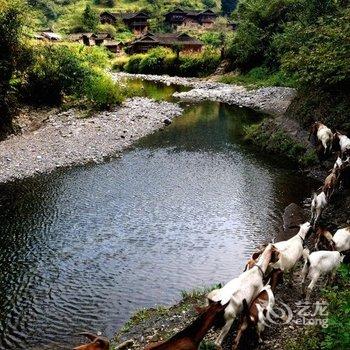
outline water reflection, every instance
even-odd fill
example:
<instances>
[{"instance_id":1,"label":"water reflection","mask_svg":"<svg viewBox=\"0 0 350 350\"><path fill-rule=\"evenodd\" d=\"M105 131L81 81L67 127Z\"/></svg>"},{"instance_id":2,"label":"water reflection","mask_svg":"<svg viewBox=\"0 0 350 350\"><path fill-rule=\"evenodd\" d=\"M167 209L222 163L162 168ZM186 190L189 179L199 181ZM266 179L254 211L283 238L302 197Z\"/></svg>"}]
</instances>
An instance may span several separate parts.
<instances>
[{"instance_id":1,"label":"water reflection","mask_svg":"<svg viewBox=\"0 0 350 350\"><path fill-rule=\"evenodd\" d=\"M240 138L242 128L259 117L256 113L211 102L187 107L185 114L166 129L144 139L121 159L102 165L79 168L11 185L0 187L0 235L1 239L0 258L0 349L70 349L75 339L74 334L83 330L101 331L110 337L135 309L160 303L169 304L178 298L181 290L225 281L241 271L244 259L257 244L271 238L280 222L281 210L291 201L299 201L310 189L310 184L302 181L287 169L276 168L272 161L257 157L253 152L242 145Z\"/></svg>"}]
</instances>

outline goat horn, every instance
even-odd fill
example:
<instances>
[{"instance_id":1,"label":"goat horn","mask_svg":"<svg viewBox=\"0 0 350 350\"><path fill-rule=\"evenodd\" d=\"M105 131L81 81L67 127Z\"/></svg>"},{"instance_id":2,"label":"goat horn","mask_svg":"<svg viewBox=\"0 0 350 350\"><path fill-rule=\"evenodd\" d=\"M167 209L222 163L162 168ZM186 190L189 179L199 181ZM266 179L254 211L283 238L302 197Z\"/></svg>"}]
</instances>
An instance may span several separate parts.
<instances>
[{"instance_id":1,"label":"goat horn","mask_svg":"<svg viewBox=\"0 0 350 350\"><path fill-rule=\"evenodd\" d=\"M92 333L88 332L82 332L77 335L82 336L84 336L90 340L90 341L94 341L98 336Z\"/></svg>"}]
</instances>

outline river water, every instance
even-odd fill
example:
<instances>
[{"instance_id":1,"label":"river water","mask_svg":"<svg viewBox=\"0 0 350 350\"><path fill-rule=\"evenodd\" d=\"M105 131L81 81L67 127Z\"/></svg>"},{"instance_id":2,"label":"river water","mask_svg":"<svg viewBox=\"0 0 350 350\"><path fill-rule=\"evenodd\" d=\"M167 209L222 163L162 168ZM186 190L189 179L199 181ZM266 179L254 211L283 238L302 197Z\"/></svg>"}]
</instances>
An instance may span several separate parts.
<instances>
[{"instance_id":1,"label":"river water","mask_svg":"<svg viewBox=\"0 0 350 350\"><path fill-rule=\"evenodd\" d=\"M204 102L199 104L185 106L185 113L167 128L143 139L119 159L100 165L80 167L0 187L0 349L70 349L77 341L76 333L85 330L100 331L110 337L136 309L161 304L170 304L179 299L181 290L191 289L226 281L241 272L246 258L256 245L272 238L280 225L283 208L293 201L298 202L311 192L312 185L274 159L261 157L242 143L242 128L262 118L253 111L236 107L230 107L217 103ZM147 93L160 98L168 98L175 88L144 83Z\"/></svg>"}]
</instances>

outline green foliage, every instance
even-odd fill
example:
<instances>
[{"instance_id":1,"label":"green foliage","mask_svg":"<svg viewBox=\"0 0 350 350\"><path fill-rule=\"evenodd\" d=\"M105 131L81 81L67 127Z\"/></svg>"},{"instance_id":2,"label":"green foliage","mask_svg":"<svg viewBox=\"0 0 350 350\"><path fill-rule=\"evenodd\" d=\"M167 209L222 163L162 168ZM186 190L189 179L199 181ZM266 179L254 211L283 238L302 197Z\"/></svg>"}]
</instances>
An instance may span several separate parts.
<instances>
[{"instance_id":1,"label":"green foliage","mask_svg":"<svg viewBox=\"0 0 350 350\"><path fill-rule=\"evenodd\" d=\"M21 0L16 0L9 2L5 0L0 0L0 84L0 132L7 131L12 129L9 107L9 101L13 86L12 82L17 79L16 75L20 74L24 69L28 59L28 53L25 49L22 39L22 35L24 28L25 13L28 12L25 2Z\"/></svg>"},{"instance_id":2,"label":"green foliage","mask_svg":"<svg viewBox=\"0 0 350 350\"><path fill-rule=\"evenodd\" d=\"M328 303L327 312L329 313L327 321L328 321L328 327L322 328L314 326L306 326L303 333L296 338L295 337L287 342L284 348L287 350L297 350L301 349L306 350L317 350L321 349L326 350L346 350L350 348L350 269L349 265L342 264L339 269L338 272L339 277L337 282L332 288L328 288L322 291L322 297L325 298Z\"/></svg>"},{"instance_id":3,"label":"green foliage","mask_svg":"<svg viewBox=\"0 0 350 350\"><path fill-rule=\"evenodd\" d=\"M228 56L231 60L232 66L247 70L255 66L262 64L263 60L264 46L264 38L265 34L264 30L260 28L253 23L248 21L242 21L239 25L237 29L236 34L228 50Z\"/></svg>"},{"instance_id":4,"label":"green foliage","mask_svg":"<svg viewBox=\"0 0 350 350\"><path fill-rule=\"evenodd\" d=\"M349 83L350 77L350 46L347 42L350 36L350 9L345 9L343 13L337 16L332 16L321 18L315 23L305 28L302 24L298 23L288 25L283 33L274 38L274 44L279 52L282 69L289 73L296 74L300 83L305 86L331 86Z\"/></svg>"},{"instance_id":5,"label":"green foliage","mask_svg":"<svg viewBox=\"0 0 350 350\"><path fill-rule=\"evenodd\" d=\"M207 49L201 53L197 54L185 54L180 56L180 60L179 73L180 76L206 76L214 73L216 69L220 63L220 55L215 50Z\"/></svg>"},{"instance_id":6,"label":"green foliage","mask_svg":"<svg viewBox=\"0 0 350 350\"><path fill-rule=\"evenodd\" d=\"M238 0L221 0L221 5L222 13L226 15L230 15L233 11L237 5Z\"/></svg>"},{"instance_id":7,"label":"green foliage","mask_svg":"<svg viewBox=\"0 0 350 350\"><path fill-rule=\"evenodd\" d=\"M321 330L323 334L322 348L327 350L346 349L350 349L350 270L350 266L343 264L342 265L339 271L340 277L340 283L332 288L324 291L324 296L328 302L328 309L329 313L328 322L328 327Z\"/></svg>"},{"instance_id":8,"label":"green foliage","mask_svg":"<svg viewBox=\"0 0 350 350\"><path fill-rule=\"evenodd\" d=\"M214 0L202 0L203 5L207 8L210 9L214 7L215 7L216 3L216 1Z\"/></svg>"},{"instance_id":9,"label":"green foliage","mask_svg":"<svg viewBox=\"0 0 350 350\"><path fill-rule=\"evenodd\" d=\"M270 153L281 155L293 162L303 166L313 165L318 161L311 151L307 151L306 147L290 137L290 136L281 129L275 125L264 122L255 124L245 127L244 132L246 140Z\"/></svg>"},{"instance_id":10,"label":"green foliage","mask_svg":"<svg viewBox=\"0 0 350 350\"><path fill-rule=\"evenodd\" d=\"M348 133L350 133L350 91L341 87L326 90L322 87L319 88L309 89L302 89L296 98L292 102L287 111L287 116L298 121L303 127L308 128L315 120L321 120L333 129L338 129Z\"/></svg>"},{"instance_id":11,"label":"green foliage","mask_svg":"<svg viewBox=\"0 0 350 350\"><path fill-rule=\"evenodd\" d=\"M139 65L139 71L143 73L150 74L162 74L171 71L174 63L175 57L172 51L166 48L159 47L151 50L145 55L143 57Z\"/></svg>"},{"instance_id":12,"label":"green foliage","mask_svg":"<svg viewBox=\"0 0 350 350\"><path fill-rule=\"evenodd\" d=\"M132 73L163 74L186 76L204 76L214 73L220 62L220 56L217 51L208 49L200 53L182 53L178 56L170 50L163 48L155 48L144 54L138 54L130 56L128 61L124 67L125 71ZM121 68L119 64L118 68Z\"/></svg>"},{"instance_id":13,"label":"green foliage","mask_svg":"<svg viewBox=\"0 0 350 350\"><path fill-rule=\"evenodd\" d=\"M99 23L99 18L97 13L88 3L85 8L82 14L82 22L84 31L95 31Z\"/></svg>"},{"instance_id":14,"label":"green foliage","mask_svg":"<svg viewBox=\"0 0 350 350\"><path fill-rule=\"evenodd\" d=\"M272 72L266 67L255 67L245 74L241 74L239 75L235 74L231 75L224 75L220 80L221 82L231 84L236 84L243 85L254 88L260 87L275 86L295 86L296 84L295 79L291 76L282 71Z\"/></svg>"},{"instance_id":15,"label":"green foliage","mask_svg":"<svg viewBox=\"0 0 350 350\"><path fill-rule=\"evenodd\" d=\"M86 82L84 86L84 95L99 109L109 109L116 105L121 103L125 97L126 91L116 85L108 75L101 73L99 74L92 74Z\"/></svg>"},{"instance_id":16,"label":"green foliage","mask_svg":"<svg viewBox=\"0 0 350 350\"><path fill-rule=\"evenodd\" d=\"M60 104L63 100L65 96L73 96L79 98L87 98L93 106L99 109L110 108L116 104L120 103L126 95L126 92L114 83L110 76L101 69L108 67L108 58L107 53L104 49L96 47L86 47L74 44L69 45L65 44L42 44L33 46L33 64L27 69L26 76L26 80L23 86L22 91L23 97L28 101L33 103L52 104Z\"/></svg>"},{"instance_id":17,"label":"green foliage","mask_svg":"<svg viewBox=\"0 0 350 350\"><path fill-rule=\"evenodd\" d=\"M348 86L350 69L350 47L348 40L350 33L349 23L350 19L350 11L348 2L333 0L241 0L234 14L234 19L239 23L234 37L227 51L227 56L231 59L232 67L247 71L255 67L263 65L274 71L282 70L286 74L295 78L299 86L308 87L320 86L331 87L337 85Z\"/></svg>"}]
</instances>

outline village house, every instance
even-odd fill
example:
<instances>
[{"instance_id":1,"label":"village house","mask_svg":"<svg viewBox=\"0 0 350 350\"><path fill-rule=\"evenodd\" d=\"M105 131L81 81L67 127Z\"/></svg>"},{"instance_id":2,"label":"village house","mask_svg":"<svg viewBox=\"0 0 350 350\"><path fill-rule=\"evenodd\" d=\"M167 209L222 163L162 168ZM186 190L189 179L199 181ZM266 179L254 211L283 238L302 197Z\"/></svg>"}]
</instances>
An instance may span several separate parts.
<instances>
[{"instance_id":1,"label":"village house","mask_svg":"<svg viewBox=\"0 0 350 350\"><path fill-rule=\"evenodd\" d=\"M199 52L202 50L203 44L202 42L184 33L180 34L178 33L154 34L149 32L130 43L126 50L127 54L143 53L148 51L148 50L159 46L166 47L182 51L193 52Z\"/></svg>"},{"instance_id":2,"label":"village house","mask_svg":"<svg viewBox=\"0 0 350 350\"><path fill-rule=\"evenodd\" d=\"M182 25L196 24L204 26L211 26L214 22L217 16L213 11L209 9L200 11L194 11L190 10L188 11L177 8L165 14L165 23L169 24L170 26L175 27Z\"/></svg>"},{"instance_id":3,"label":"village house","mask_svg":"<svg viewBox=\"0 0 350 350\"><path fill-rule=\"evenodd\" d=\"M99 33L95 34L90 32L91 33L82 33L70 34L67 38L69 41L76 42L83 44L87 46L104 46L110 51L114 53L118 53L122 51L123 44L120 42L115 41L110 34L106 33Z\"/></svg>"},{"instance_id":4,"label":"village house","mask_svg":"<svg viewBox=\"0 0 350 350\"><path fill-rule=\"evenodd\" d=\"M107 11L100 13L100 22L103 24L116 24L118 20L121 20L129 29L135 33L139 34L144 32L148 30L148 22L149 16L146 12L142 11L137 12L119 13L113 13Z\"/></svg>"},{"instance_id":5,"label":"village house","mask_svg":"<svg viewBox=\"0 0 350 350\"><path fill-rule=\"evenodd\" d=\"M62 39L61 35L57 33L55 33L51 31L44 31L39 34L34 35L34 38L38 40L41 40L46 41L44 40L51 41L61 41Z\"/></svg>"}]
</instances>

